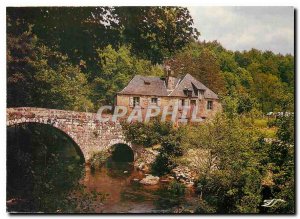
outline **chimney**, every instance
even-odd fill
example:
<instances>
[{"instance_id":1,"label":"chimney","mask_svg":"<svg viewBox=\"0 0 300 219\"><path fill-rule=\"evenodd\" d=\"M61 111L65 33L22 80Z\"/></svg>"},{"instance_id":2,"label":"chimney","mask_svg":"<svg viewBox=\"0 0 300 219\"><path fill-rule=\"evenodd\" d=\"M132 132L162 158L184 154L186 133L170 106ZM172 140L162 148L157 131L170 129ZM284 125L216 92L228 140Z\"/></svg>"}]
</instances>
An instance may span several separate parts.
<instances>
[{"instance_id":1,"label":"chimney","mask_svg":"<svg viewBox=\"0 0 300 219\"><path fill-rule=\"evenodd\" d=\"M168 65L164 65L165 75L165 80L167 88L167 90L174 90L175 86L176 86L175 82L176 78L174 76L173 78L174 72L170 69L172 68Z\"/></svg>"}]
</instances>

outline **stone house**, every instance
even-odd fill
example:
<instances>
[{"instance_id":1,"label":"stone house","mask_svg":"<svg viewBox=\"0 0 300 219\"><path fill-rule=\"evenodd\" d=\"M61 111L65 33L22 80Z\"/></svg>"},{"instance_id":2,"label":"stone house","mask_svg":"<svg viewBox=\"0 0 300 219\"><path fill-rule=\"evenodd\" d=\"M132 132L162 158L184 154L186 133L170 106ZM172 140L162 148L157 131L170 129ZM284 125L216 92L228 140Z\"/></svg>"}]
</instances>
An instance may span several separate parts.
<instances>
[{"instance_id":1,"label":"stone house","mask_svg":"<svg viewBox=\"0 0 300 219\"><path fill-rule=\"evenodd\" d=\"M177 78L169 76L165 77L142 76L136 75L128 84L124 89L117 93L115 100L115 105L120 106L126 106L129 114L135 106L139 106L144 114L148 106L159 106L162 110L164 106L169 106L171 111L175 104L178 104L179 113L177 118L180 118L180 113L182 112L183 106L190 106L190 110L187 116L190 119L192 110L196 107L198 118L206 119L216 115L214 114L222 109L218 96L211 90L199 81L189 74L187 74L182 78Z\"/></svg>"}]
</instances>

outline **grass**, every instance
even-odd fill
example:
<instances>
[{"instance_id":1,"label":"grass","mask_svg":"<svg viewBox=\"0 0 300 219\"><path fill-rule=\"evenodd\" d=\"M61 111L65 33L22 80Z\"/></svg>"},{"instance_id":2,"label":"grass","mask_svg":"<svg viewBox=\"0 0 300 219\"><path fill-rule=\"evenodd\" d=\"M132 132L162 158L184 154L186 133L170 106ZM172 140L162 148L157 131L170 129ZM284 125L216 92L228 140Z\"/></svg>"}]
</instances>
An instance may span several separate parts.
<instances>
[{"instance_id":1,"label":"grass","mask_svg":"<svg viewBox=\"0 0 300 219\"><path fill-rule=\"evenodd\" d=\"M266 128L260 129L261 133L267 138L276 138L276 136L277 128L273 127L274 128Z\"/></svg>"},{"instance_id":2,"label":"grass","mask_svg":"<svg viewBox=\"0 0 300 219\"><path fill-rule=\"evenodd\" d=\"M254 124L266 138L276 138L276 136L277 128L275 127L268 127L268 119L264 118L260 118L258 119L254 119Z\"/></svg>"},{"instance_id":3,"label":"grass","mask_svg":"<svg viewBox=\"0 0 300 219\"><path fill-rule=\"evenodd\" d=\"M261 118L263 119L254 119L254 125L259 128L267 128L268 127L267 123L268 125L268 120L266 119Z\"/></svg>"}]
</instances>

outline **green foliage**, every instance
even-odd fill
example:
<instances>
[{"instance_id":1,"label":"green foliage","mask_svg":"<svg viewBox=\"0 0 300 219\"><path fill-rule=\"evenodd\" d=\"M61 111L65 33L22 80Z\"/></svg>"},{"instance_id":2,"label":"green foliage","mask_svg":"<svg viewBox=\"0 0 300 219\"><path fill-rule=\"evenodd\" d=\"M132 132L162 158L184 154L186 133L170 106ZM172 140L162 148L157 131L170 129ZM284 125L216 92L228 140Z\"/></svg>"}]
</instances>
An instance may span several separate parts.
<instances>
[{"instance_id":1,"label":"green foliage","mask_svg":"<svg viewBox=\"0 0 300 219\"><path fill-rule=\"evenodd\" d=\"M176 165L172 159L175 157L168 154L160 153L156 158L154 162L151 167L152 168L152 172L156 175L161 176L167 174L169 174L172 169L176 167Z\"/></svg>"},{"instance_id":2,"label":"green foliage","mask_svg":"<svg viewBox=\"0 0 300 219\"><path fill-rule=\"evenodd\" d=\"M181 7L119 7L115 9L119 16L120 22L124 29L123 33L125 41L132 45L132 51L140 57L146 59L151 60L152 63L162 63L165 57L169 57L182 48L192 40L190 39L198 39L199 33L193 26L193 20L187 8Z\"/></svg>"},{"instance_id":3,"label":"green foliage","mask_svg":"<svg viewBox=\"0 0 300 219\"><path fill-rule=\"evenodd\" d=\"M161 143L165 137L168 137L171 132L173 128L172 123L168 122L163 123L159 121L157 120L159 119L154 119L147 123L139 122L131 123L131 124L124 122L123 121L122 126L126 140L131 142L134 144L142 145L146 147L148 147Z\"/></svg>"},{"instance_id":4,"label":"green foliage","mask_svg":"<svg viewBox=\"0 0 300 219\"><path fill-rule=\"evenodd\" d=\"M96 65L97 53L98 48L102 49L111 44L115 49L123 44L129 44L133 45L132 50L133 54L137 55L141 58L147 59L154 63L161 63L165 56L169 56L187 44L191 38L197 39L199 35L198 31L193 27L193 20L187 8L179 7L25 7L21 8L7 8L7 14L11 19L20 23L20 30L14 26L9 26L9 31L18 34L24 30L24 25L33 24L33 33L39 37L48 47L57 49L62 53L68 55L72 61L72 63L77 65L83 61L87 64L84 67L86 72L96 72L100 70Z\"/></svg>"},{"instance_id":5,"label":"green foliage","mask_svg":"<svg viewBox=\"0 0 300 219\"><path fill-rule=\"evenodd\" d=\"M183 150L181 146L183 137L185 132L185 129L186 128L182 127L177 129L173 129L167 136L163 137L159 151L160 152L156 159L152 165L152 170L155 174L160 176L163 175L170 173L172 169L176 167L177 166L176 161L176 157L182 156L184 151Z\"/></svg>"},{"instance_id":6,"label":"green foliage","mask_svg":"<svg viewBox=\"0 0 300 219\"><path fill-rule=\"evenodd\" d=\"M86 111L87 110L97 110L102 104L112 104L114 100L114 95L126 85L134 75L163 75L162 67L151 63L161 63L163 58L172 54L187 44L191 38L197 38L198 34L197 30L192 27L193 21L187 9L180 7L134 7L130 8L118 7L28 7L24 8L7 8L7 19L8 95L8 106L36 106Z\"/></svg>"},{"instance_id":7,"label":"green foliage","mask_svg":"<svg viewBox=\"0 0 300 219\"><path fill-rule=\"evenodd\" d=\"M88 162L93 170L101 168L104 164L109 156L111 155L108 151L104 150L103 151L95 152L94 152Z\"/></svg>"},{"instance_id":8,"label":"green foliage","mask_svg":"<svg viewBox=\"0 0 300 219\"><path fill-rule=\"evenodd\" d=\"M30 26L27 31L18 36L8 35L7 85L8 89L7 102L8 107L17 106L29 106L55 108L82 111L93 109L93 105L89 99L90 91L85 75L81 72L80 68L69 63L68 57L50 49L39 42L36 36L32 34Z\"/></svg>"},{"instance_id":9,"label":"green foliage","mask_svg":"<svg viewBox=\"0 0 300 219\"><path fill-rule=\"evenodd\" d=\"M204 170L200 171L199 179L196 184L200 186L198 192L201 196L201 205L208 206L213 211L214 208L217 213L257 213L259 205L261 201L261 187L260 182L262 177L261 173L262 169L259 165L259 153L256 149L257 133L241 122L241 118L229 118L223 115L218 115L213 121L194 127L189 130L185 140L185 147L191 147L210 150L210 154L207 158L210 164ZM203 212L203 206L197 210Z\"/></svg>"},{"instance_id":10,"label":"green foliage","mask_svg":"<svg viewBox=\"0 0 300 219\"><path fill-rule=\"evenodd\" d=\"M160 152L155 161L152 165L152 171L157 175L163 175L169 173L176 165L175 158L183 155L183 150L181 147L182 139L184 135L185 131L185 127L174 128L171 122L161 122L157 119L154 119L147 123L140 122L130 123L123 122L122 125L126 139L134 144L142 145L148 147L160 144L159 152Z\"/></svg>"},{"instance_id":11,"label":"green foliage","mask_svg":"<svg viewBox=\"0 0 300 219\"><path fill-rule=\"evenodd\" d=\"M7 8L7 14L11 20L11 21L19 24L17 27L14 23L8 27L8 32L19 35L29 23L33 25L33 34L37 36L48 47L68 56L72 64L79 65L83 60L86 64L81 66L86 70L99 71L96 65L97 54L96 49L103 48L108 45L118 46L120 42L121 32L120 26L116 17L115 11L113 8L105 7L18 7L13 8Z\"/></svg>"},{"instance_id":12,"label":"green foliage","mask_svg":"<svg viewBox=\"0 0 300 219\"><path fill-rule=\"evenodd\" d=\"M294 61L291 55L287 55L275 54L269 51L263 52L259 50L253 49L249 51L239 52L233 52L222 47L220 43L215 41L211 42L192 42L181 51L177 52L173 57L164 63L170 65L175 75L183 75L187 73L191 74L220 96L225 106L225 111L229 110L229 114L237 113L240 114L247 113L254 109L257 109L265 113L271 111L293 111L294 77ZM237 103L230 103L227 97ZM225 105L229 104L229 107Z\"/></svg>"},{"instance_id":13,"label":"green foliage","mask_svg":"<svg viewBox=\"0 0 300 219\"><path fill-rule=\"evenodd\" d=\"M200 199L196 208L195 211L196 214L211 214L216 213L216 209L212 206L208 204L205 200Z\"/></svg>"},{"instance_id":14,"label":"green foliage","mask_svg":"<svg viewBox=\"0 0 300 219\"><path fill-rule=\"evenodd\" d=\"M92 99L98 108L99 107L104 104L112 104L114 101L114 97L116 93L124 88L135 75L146 75L161 76L163 72L161 67L156 65L152 65L150 61L139 59L135 56L130 53L130 47L122 46L118 49L115 49L110 45L102 49L97 49L98 56L97 61L98 61L98 65L101 69L100 73L94 75L94 79L91 84L93 91Z\"/></svg>"},{"instance_id":15,"label":"green foliage","mask_svg":"<svg viewBox=\"0 0 300 219\"><path fill-rule=\"evenodd\" d=\"M280 140L287 143L294 144L295 140L294 138L295 136L294 130L295 132L295 126L294 115L289 115L291 116L284 116L280 118L278 122L279 124L279 129L277 133L279 140Z\"/></svg>"},{"instance_id":16,"label":"green foliage","mask_svg":"<svg viewBox=\"0 0 300 219\"><path fill-rule=\"evenodd\" d=\"M206 48L202 48L198 43L191 43L191 44L168 60L165 61L165 64L169 65L173 72L174 76L183 76L187 73L189 73L208 87L215 92L221 94L225 94L226 90L225 85L225 81L223 75L221 74L219 61L214 53L210 50Z\"/></svg>"},{"instance_id":17,"label":"green foliage","mask_svg":"<svg viewBox=\"0 0 300 219\"><path fill-rule=\"evenodd\" d=\"M198 31L192 27L193 21L187 9L180 7L70 7L66 8L52 7L28 8L7 8L7 83L8 91L7 100L8 106L36 106L80 110L97 110L102 104L112 104L114 100L114 95L126 85L134 75L163 75L162 67L152 63L161 63L170 64L175 75L179 76L190 73L219 95L222 99L228 97L237 103L224 108L230 114L244 114L256 109L265 113L269 111L293 111L294 77L294 58L290 55L275 54L269 51L264 52L254 49L242 52L235 52L225 49L219 42L193 42L198 36ZM225 105L229 101L224 99Z\"/></svg>"},{"instance_id":18,"label":"green foliage","mask_svg":"<svg viewBox=\"0 0 300 219\"><path fill-rule=\"evenodd\" d=\"M241 116L230 117L225 114L221 114L211 121L197 126L189 127L183 140L183 148L205 149L210 152L207 158L209 165L202 165L201 170L197 171L199 177L196 183L196 190L199 195L199 202L196 212L205 213L294 213L294 208L295 194L293 189L294 185L294 119L292 115L281 117L274 125L279 125L276 137L278 139L270 143L266 143L261 129L267 129L267 120ZM284 199L286 202L278 205L269 209L261 207L264 199ZM271 190L267 194L266 190Z\"/></svg>"},{"instance_id":19,"label":"green foliage","mask_svg":"<svg viewBox=\"0 0 300 219\"><path fill-rule=\"evenodd\" d=\"M184 199L185 191L186 190L185 185L182 184L175 181L172 181L169 186L158 191L156 192L160 194L160 198L156 202L157 207L162 208L160 209L165 209L173 207L178 206L183 203Z\"/></svg>"},{"instance_id":20,"label":"green foliage","mask_svg":"<svg viewBox=\"0 0 300 219\"><path fill-rule=\"evenodd\" d=\"M272 173L272 177L274 184L270 185L272 192L272 197L285 200L285 203L268 210L268 212L277 213L294 213L295 211L295 173L295 169L294 162L295 164L294 131L294 119L293 115L288 117L282 117L279 121L279 129L277 135L279 140L272 142L270 148L268 152L268 161L270 164Z\"/></svg>"}]
</instances>

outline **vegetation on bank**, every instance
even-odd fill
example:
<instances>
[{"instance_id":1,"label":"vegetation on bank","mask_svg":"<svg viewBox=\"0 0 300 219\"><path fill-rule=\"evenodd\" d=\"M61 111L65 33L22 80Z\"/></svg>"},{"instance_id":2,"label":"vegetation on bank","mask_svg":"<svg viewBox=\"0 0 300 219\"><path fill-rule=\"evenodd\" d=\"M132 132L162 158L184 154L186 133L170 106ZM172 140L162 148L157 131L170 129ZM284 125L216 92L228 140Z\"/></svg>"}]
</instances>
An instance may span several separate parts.
<instances>
[{"instance_id":1,"label":"vegetation on bank","mask_svg":"<svg viewBox=\"0 0 300 219\"><path fill-rule=\"evenodd\" d=\"M294 185L294 123L293 116L278 118L276 122L277 126L276 136L271 143L264 142L264 138L268 137L261 128L263 120L254 119L259 122L251 123L248 117L240 116L232 118L224 113L219 115L212 120L204 123L182 126L176 129L169 125L168 135L164 136L159 132L159 128L154 130L153 127L165 127L166 124L155 121L149 123L136 123L125 126L124 127L127 138L137 144L143 145L145 143L143 135L132 135L131 131L138 129L140 134L146 131L150 133L154 132L155 143L161 143L160 152L152 166L152 172L157 175L161 175L168 174L175 167L183 162L186 165L196 169L198 179L195 182L195 188L199 196L199 202L196 208L198 213L266 213L270 212L277 213L294 213ZM286 200L286 202L269 209L261 207L263 200L274 198ZM206 151L205 160L201 159L191 160L187 150ZM152 135L148 135L149 140L144 146L149 147L149 142L152 142ZM161 139L156 137L161 135Z\"/></svg>"},{"instance_id":2,"label":"vegetation on bank","mask_svg":"<svg viewBox=\"0 0 300 219\"><path fill-rule=\"evenodd\" d=\"M93 153L91 157L88 161L88 162L90 165L91 170L93 171L97 169L99 169L104 165L107 160L111 155L107 150L101 150L103 151L95 152Z\"/></svg>"}]
</instances>

